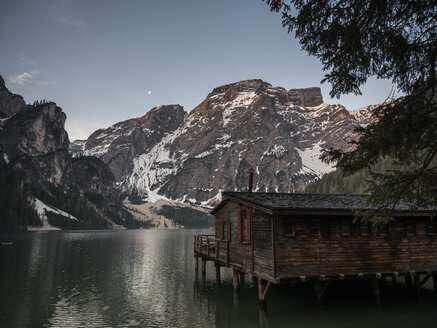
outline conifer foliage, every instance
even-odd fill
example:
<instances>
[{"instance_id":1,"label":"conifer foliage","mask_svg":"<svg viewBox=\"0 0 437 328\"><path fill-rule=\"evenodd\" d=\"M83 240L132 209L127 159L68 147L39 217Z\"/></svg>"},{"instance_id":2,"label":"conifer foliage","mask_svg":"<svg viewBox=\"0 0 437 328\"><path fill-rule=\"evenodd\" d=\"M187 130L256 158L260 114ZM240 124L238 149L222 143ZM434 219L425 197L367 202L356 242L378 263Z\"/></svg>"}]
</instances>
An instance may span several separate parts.
<instances>
[{"instance_id":1,"label":"conifer foliage","mask_svg":"<svg viewBox=\"0 0 437 328\"><path fill-rule=\"evenodd\" d=\"M360 87L372 76L391 80L405 96L381 105L374 111L378 122L357 129L362 137L354 143L354 150L349 152L333 149L326 150L321 158L327 162L335 162L345 175L351 175L364 169L369 170L369 199L373 204L388 207L393 206L402 199L421 205L437 204L437 114L436 91L437 27L437 1L409 0L402 1L376 0L365 1L317 0L264 0L272 11L281 12L283 26L294 32L304 50L320 59L327 73L322 81L332 83L331 97L351 93L360 94ZM379 173L373 169L382 158L391 158L391 168Z\"/></svg>"}]
</instances>

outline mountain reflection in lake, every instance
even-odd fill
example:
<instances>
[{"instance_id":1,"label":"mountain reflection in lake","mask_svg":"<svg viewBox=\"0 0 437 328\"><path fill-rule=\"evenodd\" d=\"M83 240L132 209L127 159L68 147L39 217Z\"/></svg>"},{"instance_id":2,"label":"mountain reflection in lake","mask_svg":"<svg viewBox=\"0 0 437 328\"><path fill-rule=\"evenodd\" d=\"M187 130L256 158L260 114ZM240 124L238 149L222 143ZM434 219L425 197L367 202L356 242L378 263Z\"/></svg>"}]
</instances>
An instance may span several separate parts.
<instances>
[{"instance_id":1,"label":"mountain reflection in lake","mask_svg":"<svg viewBox=\"0 0 437 328\"><path fill-rule=\"evenodd\" d=\"M408 327L426 325L434 326L437 298L426 290L421 299L407 294L403 288L393 288L388 285L382 292L382 307L373 305L368 288L359 283L352 285L333 285L325 297L326 310L318 310L313 300L311 287L304 285L292 287L274 286L267 297L268 305L267 317L258 312L256 287L248 276L238 299L233 297L231 269L222 268L222 285L218 288L215 282L215 271L212 263L208 263L206 279L195 275L193 252L193 235L206 232L198 230L163 231L159 230L125 230L117 231L37 232L18 234L0 234L0 241L13 241L13 246L0 246L0 327L173 327Z\"/></svg>"}]
</instances>

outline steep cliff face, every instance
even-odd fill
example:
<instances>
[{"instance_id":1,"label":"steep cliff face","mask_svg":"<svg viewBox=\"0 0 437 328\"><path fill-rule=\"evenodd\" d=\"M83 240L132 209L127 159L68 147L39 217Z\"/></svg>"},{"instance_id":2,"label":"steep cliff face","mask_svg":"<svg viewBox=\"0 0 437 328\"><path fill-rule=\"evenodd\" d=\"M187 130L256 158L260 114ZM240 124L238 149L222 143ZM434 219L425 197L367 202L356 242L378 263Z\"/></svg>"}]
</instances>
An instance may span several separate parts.
<instances>
[{"instance_id":1,"label":"steep cliff face","mask_svg":"<svg viewBox=\"0 0 437 328\"><path fill-rule=\"evenodd\" d=\"M28 183L48 182L56 186L70 185L72 181L71 170L71 162L68 153L69 142L67 134L64 127L66 116L58 106L54 103L48 103L35 106L27 105L19 111L11 116L2 120L0 127L0 152L3 158L12 165L23 170Z\"/></svg>"},{"instance_id":2,"label":"steep cliff face","mask_svg":"<svg viewBox=\"0 0 437 328\"><path fill-rule=\"evenodd\" d=\"M0 78L0 114L5 117L0 118L0 161L10 170L15 170L20 173L20 183L24 186L22 198L30 200L28 205L36 207L43 221L43 228L51 228L47 221L49 217L62 227L77 228L94 228L109 227L114 224L129 227L138 227L133 220L133 216L123 209L119 192L115 187L115 178L103 161L97 158L82 157L72 162L69 152L69 139L64 127L66 116L64 112L52 102L35 102L36 105L25 105L21 97L13 94L6 89L3 79ZM76 218L73 226L70 219L63 220L61 213L67 213ZM53 212L46 213L55 207L58 209L56 213L62 217L53 217ZM149 226L142 223L138 226Z\"/></svg>"},{"instance_id":3,"label":"steep cliff face","mask_svg":"<svg viewBox=\"0 0 437 328\"><path fill-rule=\"evenodd\" d=\"M12 93L5 87L5 82L0 75L0 119L8 117L18 112L26 105L24 99L20 96Z\"/></svg>"},{"instance_id":4,"label":"steep cliff face","mask_svg":"<svg viewBox=\"0 0 437 328\"><path fill-rule=\"evenodd\" d=\"M138 194L143 200L148 201L164 198L200 205L211 206L220 199L220 190L246 190L249 169L254 167L256 174L254 190L288 192L300 188L333 169L318 159L321 149L329 147L348 149L348 142L357 137L353 129L360 124L360 117L351 115L343 106L324 104L319 88L297 89L288 90L273 86L258 79L224 85L216 88L183 120L182 112L175 120L176 115L171 115L167 122L172 128L160 131L164 125L149 125L148 135L130 142L131 129L119 128L134 120L122 122L104 130L98 130L87 140L84 153L100 156L116 173L119 188L129 194ZM116 139L124 140L122 149L135 149L123 157L113 144ZM143 123L135 119L137 129L144 131ZM162 109L153 109L153 116ZM114 157L119 158L118 162L111 161ZM148 138L159 133L157 138Z\"/></svg>"}]
</instances>

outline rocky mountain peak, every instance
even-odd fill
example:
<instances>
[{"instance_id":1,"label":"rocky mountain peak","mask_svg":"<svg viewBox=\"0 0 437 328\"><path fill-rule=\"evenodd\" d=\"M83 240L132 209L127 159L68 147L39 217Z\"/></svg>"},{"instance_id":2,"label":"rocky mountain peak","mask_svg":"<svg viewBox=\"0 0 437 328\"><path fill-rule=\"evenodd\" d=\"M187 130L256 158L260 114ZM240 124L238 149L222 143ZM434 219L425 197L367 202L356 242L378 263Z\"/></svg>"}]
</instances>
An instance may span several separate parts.
<instances>
[{"instance_id":1,"label":"rocky mountain peak","mask_svg":"<svg viewBox=\"0 0 437 328\"><path fill-rule=\"evenodd\" d=\"M271 86L271 84L265 82L260 79L252 79L248 80L245 80L224 85L214 88L213 91L206 97L209 98L215 96L215 95L227 93L230 94L234 94L242 92L252 92L259 93L265 90Z\"/></svg>"},{"instance_id":2,"label":"rocky mountain peak","mask_svg":"<svg viewBox=\"0 0 437 328\"><path fill-rule=\"evenodd\" d=\"M257 172L253 190L264 191L290 192L303 187L309 182L330 171L332 167L320 161L319 156L322 149L332 147L348 150L349 142L357 137L355 127L360 124L359 119L349 113L343 106L324 104L320 88L288 89L273 86L259 79L252 79L219 86L211 91L206 98L187 115L179 105L160 106L152 109L144 117L119 123L110 128L96 131L86 142L85 154L99 156L110 166L122 191L145 201L152 201L162 198L210 207L220 199L220 190L244 190L247 186L247 178L250 167Z\"/></svg>"},{"instance_id":3,"label":"rocky mountain peak","mask_svg":"<svg viewBox=\"0 0 437 328\"><path fill-rule=\"evenodd\" d=\"M24 100L21 96L11 93L6 87L4 79L0 76L0 119L3 118L9 117L19 112L26 105Z\"/></svg>"},{"instance_id":4,"label":"rocky mountain peak","mask_svg":"<svg viewBox=\"0 0 437 328\"><path fill-rule=\"evenodd\" d=\"M291 89L288 92L291 102L299 106L304 107L315 107L323 104L323 99L320 87L309 87L311 88Z\"/></svg>"}]
</instances>

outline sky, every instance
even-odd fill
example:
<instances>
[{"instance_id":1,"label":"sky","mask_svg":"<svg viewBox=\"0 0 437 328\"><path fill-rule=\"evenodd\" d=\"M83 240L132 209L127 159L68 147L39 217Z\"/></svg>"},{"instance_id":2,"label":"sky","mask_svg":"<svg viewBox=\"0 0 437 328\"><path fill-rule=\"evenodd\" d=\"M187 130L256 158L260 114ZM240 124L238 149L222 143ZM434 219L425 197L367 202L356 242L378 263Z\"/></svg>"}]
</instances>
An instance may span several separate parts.
<instances>
[{"instance_id":1,"label":"sky","mask_svg":"<svg viewBox=\"0 0 437 328\"><path fill-rule=\"evenodd\" d=\"M119 0L0 0L0 74L4 79L9 90L23 96L27 103L42 99L55 101L67 115L66 127L70 140L85 139L98 128L104 128L123 120L143 115L154 106L169 104L181 104L188 112L201 102L213 88L225 84L258 77L273 85L288 89L320 86L326 103L341 104L350 110L382 102L387 99L393 88L391 81L372 78L361 88L362 96L346 95L338 99L329 97L330 84L319 84L325 74L319 61L302 50L297 40L282 27L280 14L270 12L269 7L260 0Z\"/></svg>"}]
</instances>

